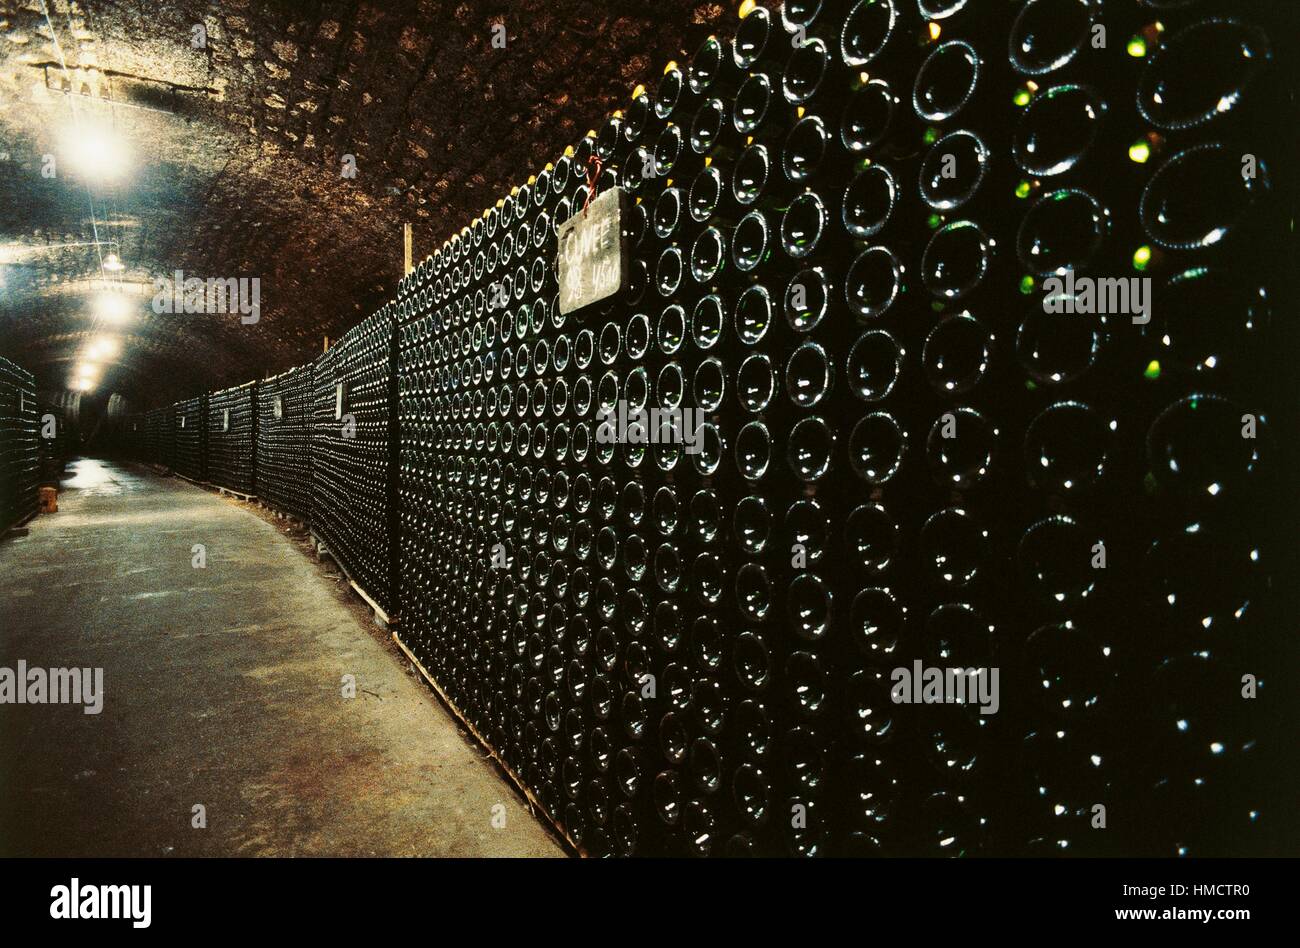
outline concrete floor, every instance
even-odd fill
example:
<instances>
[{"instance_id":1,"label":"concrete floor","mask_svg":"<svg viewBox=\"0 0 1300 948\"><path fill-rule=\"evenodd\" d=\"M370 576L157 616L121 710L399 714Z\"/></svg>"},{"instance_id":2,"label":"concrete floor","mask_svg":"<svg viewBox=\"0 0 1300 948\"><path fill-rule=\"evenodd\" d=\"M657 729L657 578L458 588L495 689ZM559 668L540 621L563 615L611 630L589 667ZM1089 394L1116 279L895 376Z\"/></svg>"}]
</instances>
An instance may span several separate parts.
<instances>
[{"instance_id":1,"label":"concrete floor","mask_svg":"<svg viewBox=\"0 0 1300 948\"><path fill-rule=\"evenodd\" d=\"M79 705L0 704L0 856L273 855L561 856L564 851L437 700L347 590L272 518L179 480L104 461L80 460L71 465L59 498L60 512L32 520L29 535L0 542L0 667L103 667L103 713L88 716ZM206 569L193 568L192 546L206 545ZM342 697L341 676L355 675L356 698ZM207 828L192 827L195 804L205 807ZM494 827L495 805L504 806L505 828Z\"/></svg>"}]
</instances>

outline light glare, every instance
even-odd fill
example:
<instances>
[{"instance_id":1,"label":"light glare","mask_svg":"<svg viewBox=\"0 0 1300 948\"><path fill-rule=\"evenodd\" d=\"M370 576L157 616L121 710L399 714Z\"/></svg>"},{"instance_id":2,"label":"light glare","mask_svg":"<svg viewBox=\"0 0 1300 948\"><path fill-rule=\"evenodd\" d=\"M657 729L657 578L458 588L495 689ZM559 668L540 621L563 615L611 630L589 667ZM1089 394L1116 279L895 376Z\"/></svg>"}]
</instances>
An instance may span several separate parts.
<instances>
[{"instance_id":1,"label":"light glare","mask_svg":"<svg viewBox=\"0 0 1300 948\"><path fill-rule=\"evenodd\" d=\"M61 158L80 176L94 182L113 182L121 180L127 174L132 162L130 151L121 136L109 125L82 120L74 123L65 129L62 138Z\"/></svg>"}]
</instances>

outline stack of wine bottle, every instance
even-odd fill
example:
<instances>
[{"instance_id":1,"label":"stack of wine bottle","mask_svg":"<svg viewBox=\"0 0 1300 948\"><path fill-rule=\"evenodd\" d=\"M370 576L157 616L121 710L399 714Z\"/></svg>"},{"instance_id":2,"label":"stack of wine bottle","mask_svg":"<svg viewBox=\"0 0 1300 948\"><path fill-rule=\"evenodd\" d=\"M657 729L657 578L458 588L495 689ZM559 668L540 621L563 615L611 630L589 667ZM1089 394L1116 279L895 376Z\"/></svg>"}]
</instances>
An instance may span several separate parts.
<instances>
[{"instance_id":1,"label":"stack of wine bottle","mask_svg":"<svg viewBox=\"0 0 1300 948\"><path fill-rule=\"evenodd\" d=\"M1242 691L1265 671L1260 598L1268 585L1267 382L1250 371L1269 324L1267 236L1285 232L1266 201L1274 176L1264 122L1283 111L1265 79L1271 63L1266 6L1145 2L1114 9L1084 0L1026 0L995 7L959 0L815 0L747 11L733 41L716 39L444 245L399 288L403 640L573 840L595 853L1170 853L1259 848L1267 793L1250 768L1266 715ZM555 228L614 184L629 192L630 278L618 297L568 316L558 311ZM688 443L655 443L626 430L602 438L602 415L651 407L699 412ZM975 670L968 702L937 702L900 683L933 668ZM1131 295L1091 310L1083 294L1122 282Z\"/></svg>"},{"instance_id":2,"label":"stack of wine bottle","mask_svg":"<svg viewBox=\"0 0 1300 948\"><path fill-rule=\"evenodd\" d=\"M170 470L173 462L175 444L174 429L174 406L167 406L149 410L144 416L143 459L148 463Z\"/></svg>"},{"instance_id":3,"label":"stack of wine bottle","mask_svg":"<svg viewBox=\"0 0 1300 948\"><path fill-rule=\"evenodd\" d=\"M10 361L0 358L0 533L31 516L36 511L40 464L38 441L38 420L35 381L31 373Z\"/></svg>"},{"instance_id":4,"label":"stack of wine bottle","mask_svg":"<svg viewBox=\"0 0 1300 948\"><path fill-rule=\"evenodd\" d=\"M38 439L41 474L41 483L57 484L69 460L74 456L78 442L76 431L79 420L79 395L68 394L51 397L46 393L39 392L36 412L39 419L38 429L40 434Z\"/></svg>"},{"instance_id":5,"label":"stack of wine bottle","mask_svg":"<svg viewBox=\"0 0 1300 948\"><path fill-rule=\"evenodd\" d=\"M114 432L112 442L115 451L127 460L144 461L144 446L145 414L141 412L134 412L123 417Z\"/></svg>"},{"instance_id":6,"label":"stack of wine bottle","mask_svg":"<svg viewBox=\"0 0 1300 948\"><path fill-rule=\"evenodd\" d=\"M390 615L396 614L395 579L396 514L393 454L398 444L394 429L395 374L394 307L387 305L347 332L316 361L312 374L313 387L311 445L312 527L353 580Z\"/></svg>"},{"instance_id":7,"label":"stack of wine bottle","mask_svg":"<svg viewBox=\"0 0 1300 948\"><path fill-rule=\"evenodd\" d=\"M400 637L449 699L572 841L591 854L1164 854L1269 852L1280 810L1278 709L1266 679L1286 662L1277 565L1289 542L1276 411L1290 403L1279 361L1292 339L1285 286L1292 183L1278 162L1286 86L1271 80L1279 6L1262 0L791 0L776 10L746 2L733 38L715 38L451 238L400 282L397 296L303 371L313 390L307 442L284 426L287 457L268 477L299 482L310 454L312 526L371 597L401 613ZM567 314L558 302L557 229L611 187L623 189L627 273L618 294ZM293 409L287 393L273 423L263 400L264 458ZM163 451L152 413L142 451Z\"/></svg>"},{"instance_id":8,"label":"stack of wine bottle","mask_svg":"<svg viewBox=\"0 0 1300 948\"><path fill-rule=\"evenodd\" d=\"M1282 713L1271 675L1289 661L1277 634L1286 613L1273 589L1282 552L1293 544L1272 409L1296 400L1279 390L1291 329L1275 316L1274 283L1294 265L1286 245L1295 184L1280 176L1275 131L1290 108L1287 84L1277 79L1273 44L1296 34L1290 10L1259 2L1146 3L1126 26L1130 72L1092 75L1098 101L1115 103L1114 133L1098 135L1129 173L1123 180L1089 155L1080 137L1064 142L1055 128L1043 134L1067 149L1070 168L1046 190L1058 193L1067 186L1092 199L1092 211L1059 215L1044 196L1028 206L1021 224L1020 260L1033 261L1039 249L1061 262L1082 258L1093 242L1101 245L1093 260L1073 268L1103 277L1122 271L1151 280L1150 308L1140 317L1112 317L1098 332L1115 354L1078 404L1043 406L1026 443L1057 466L1053 472L1038 460L1045 481L1094 463L1103 475L1112 456L1125 476L1108 494L1064 508L1077 524L1096 519L1123 559L1108 561L1113 588L1092 619L1063 629L1060 615L1035 633L1032 672L1061 671L1080 654L1119 666L1108 728L1098 723L1102 692L1090 707L1059 707L1059 688L1048 699L1057 714L1026 740L1046 791L1039 793L1039 818L1058 827L1057 806L1079 807L1077 777L1131 802L1122 837L1093 845L1112 853L1137 846L1160 855L1261 852L1280 843L1287 816L1275 807ZM1023 555L1024 566L1053 564L1043 545ZM1048 117L1022 119L1025 128L1044 127L1056 106L1032 100ZM1090 762L1103 741L1111 756L1109 773ZM1056 247L1033 239L1038 233L1061 234ZM1077 598L1085 590L1060 585L1058 591ZM1093 239L1078 224L1098 220ZM1046 834L1045 844L1061 848L1063 839ZM1051 79L1069 81L1067 63Z\"/></svg>"},{"instance_id":9,"label":"stack of wine bottle","mask_svg":"<svg viewBox=\"0 0 1300 948\"><path fill-rule=\"evenodd\" d=\"M176 445L174 472L193 481L204 481L207 477L207 426L208 396L204 394L174 404L174 425Z\"/></svg>"},{"instance_id":10,"label":"stack of wine bottle","mask_svg":"<svg viewBox=\"0 0 1300 948\"><path fill-rule=\"evenodd\" d=\"M257 396L258 417L257 448L258 489L261 499L281 510L303 519L309 518L311 507L310 433L312 400L312 365L308 363L258 383Z\"/></svg>"},{"instance_id":11,"label":"stack of wine bottle","mask_svg":"<svg viewBox=\"0 0 1300 948\"><path fill-rule=\"evenodd\" d=\"M256 452L257 390L255 382L249 383L212 393L208 396L207 417L208 464L208 478L212 484L252 496L256 491Z\"/></svg>"}]
</instances>

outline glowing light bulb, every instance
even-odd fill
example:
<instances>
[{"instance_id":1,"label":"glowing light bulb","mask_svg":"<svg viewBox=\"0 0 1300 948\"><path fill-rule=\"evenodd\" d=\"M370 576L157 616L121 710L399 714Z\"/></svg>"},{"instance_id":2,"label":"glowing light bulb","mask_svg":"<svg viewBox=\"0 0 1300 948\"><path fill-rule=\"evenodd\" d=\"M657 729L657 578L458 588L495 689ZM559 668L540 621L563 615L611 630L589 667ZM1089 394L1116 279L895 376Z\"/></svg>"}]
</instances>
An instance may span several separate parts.
<instances>
[{"instance_id":1,"label":"glowing light bulb","mask_svg":"<svg viewBox=\"0 0 1300 948\"><path fill-rule=\"evenodd\" d=\"M121 353L121 341L117 337L109 336L100 336L92 342L87 351L88 357L92 360L106 360L114 358Z\"/></svg>"},{"instance_id":2,"label":"glowing light bulb","mask_svg":"<svg viewBox=\"0 0 1300 948\"><path fill-rule=\"evenodd\" d=\"M126 143L118 133L109 125L82 120L65 128L62 136L60 157L79 175L93 182L115 182L125 177L132 164L132 155Z\"/></svg>"},{"instance_id":3,"label":"glowing light bulb","mask_svg":"<svg viewBox=\"0 0 1300 948\"><path fill-rule=\"evenodd\" d=\"M128 302L122 295L111 291L102 293L96 300L96 314L108 323L119 324L126 322L130 316L130 308Z\"/></svg>"}]
</instances>

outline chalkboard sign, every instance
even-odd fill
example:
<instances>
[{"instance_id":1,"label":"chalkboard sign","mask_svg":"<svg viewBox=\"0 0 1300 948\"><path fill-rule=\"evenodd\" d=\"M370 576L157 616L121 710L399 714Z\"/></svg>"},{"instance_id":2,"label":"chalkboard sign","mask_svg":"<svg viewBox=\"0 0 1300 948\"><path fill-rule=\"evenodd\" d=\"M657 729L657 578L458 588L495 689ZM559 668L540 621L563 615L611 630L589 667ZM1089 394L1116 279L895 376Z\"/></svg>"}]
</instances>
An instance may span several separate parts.
<instances>
[{"instance_id":1,"label":"chalkboard sign","mask_svg":"<svg viewBox=\"0 0 1300 948\"><path fill-rule=\"evenodd\" d=\"M559 306L561 314L568 314L618 293L623 287L628 268L626 246L621 227L624 192L618 188L610 188L595 197L585 211L579 210L558 230L558 254Z\"/></svg>"}]
</instances>

